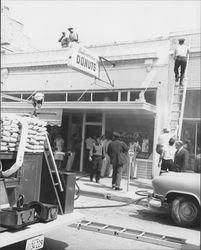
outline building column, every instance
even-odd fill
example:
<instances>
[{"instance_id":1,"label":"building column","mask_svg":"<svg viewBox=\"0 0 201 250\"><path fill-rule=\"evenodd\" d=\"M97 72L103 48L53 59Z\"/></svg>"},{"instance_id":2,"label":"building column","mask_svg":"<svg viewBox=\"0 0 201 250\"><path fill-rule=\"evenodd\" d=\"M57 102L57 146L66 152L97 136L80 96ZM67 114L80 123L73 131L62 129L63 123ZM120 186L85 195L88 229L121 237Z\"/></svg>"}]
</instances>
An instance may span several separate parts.
<instances>
[{"instance_id":1,"label":"building column","mask_svg":"<svg viewBox=\"0 0 201 250\"><path fill-rule=\"evenodd\" d=\"M84 153L84 149L85 137L85 132L86 116L86 112L84 112L83 115L82 131L82 135L81 148L80 163L80 172L84 171L83 170Z\"/></svg>"},{"instance_id":2,"label":"building column","mask_svg":"<svg viewBox=\"0 0 201 250\"><path fill-rule=\"evenodd\" d=\"M103 111L102 116L102 135L105 135L105 113Z\"/></svg>"},{"instance_id":3,"label":"building column","mask_svg":"<svg viewBox=\"0 0 201 250\"><path fill-rule=\"evenodd\" d=\"M156 147L159 134L160 130L160 122L159 115L157 114L155 115L154 124L154 132L153 149L153 154L152 171L152 178L153 178L158 175L159 175L160 169L159 171L158 165L159 159L159 155L156 151Z\"/></svg>"}]
</instances>

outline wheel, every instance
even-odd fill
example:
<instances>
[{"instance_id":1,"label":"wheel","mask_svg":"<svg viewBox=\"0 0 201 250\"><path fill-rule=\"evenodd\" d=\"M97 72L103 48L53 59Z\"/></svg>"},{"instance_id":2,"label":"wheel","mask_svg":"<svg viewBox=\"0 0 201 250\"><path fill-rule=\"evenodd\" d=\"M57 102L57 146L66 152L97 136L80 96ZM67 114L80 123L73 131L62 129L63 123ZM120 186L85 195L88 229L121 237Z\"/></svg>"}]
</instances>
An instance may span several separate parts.
<instances>
[{"instance_id":1,"label":"wheel","mask_svg":"<svg viewBox=\"0 0 201 250\"><path fill-rule=\"evenodd\" d=\"M185 196L177 196L173 201L170 207L171 216L176 225L178 225L184 227L192 227L200 223L200 210L199 206L195 200L189 197Z\"/></svg>"}]
</instances>

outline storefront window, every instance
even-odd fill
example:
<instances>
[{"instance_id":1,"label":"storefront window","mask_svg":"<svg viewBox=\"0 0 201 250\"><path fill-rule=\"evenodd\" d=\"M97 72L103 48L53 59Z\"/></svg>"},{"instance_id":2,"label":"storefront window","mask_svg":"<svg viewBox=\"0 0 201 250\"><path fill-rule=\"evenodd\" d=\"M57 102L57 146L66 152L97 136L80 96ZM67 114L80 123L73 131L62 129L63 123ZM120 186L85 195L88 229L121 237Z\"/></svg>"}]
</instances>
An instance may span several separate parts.
<instances>
[{"instance_id":1,"label":"storefront window","mask_svg":"<svg viewBox=\"0 0 201 250\"><path fill-rule=\"evenodd\" d=\"M201 144L201 135L200 133L201 125L200 121L186 120L183 121L182 133L181 138L184 143L184 145L188 151L189 153L189 165L187 170L192 171L194 170L195 158L196 155L200 153L199 152Z\"/></svg>"},{"instance_id":2,"label":"storefront window","mask_svg":"<svg viewBox=\"0 0 201 250\"><path fill-rule=\"evenodd\" d=\"M152 157L153 149L153 144L154 124L154 120L152 117L148 118L145 118L141 116L137 115L127 115L121 114L123 115L106 115L106 135L111 135L115 131L119 132L121 136L121 138L128 146L130 141L131 142L138 141L141 148L140 152L138 152L137 158L144 159L149 159Z\"/></svg>"},{"instance_id":3,"label":"storefront window","mask_svg":"<svg viewBox=\"0 0 201 250\"><path fill-rule=\"evenodd\" d=\"M79 101L77 100L81 97L82 93L68 93L67 97L67 101Z\"/></svg>"},{"instance_id":4,"label":"storefront window","mask_svg":"<svg viewBox=\"0 0 201 250\"><path fill-rule=\"evenodd\" d=\"M127 101L127 92L121 92L121 101Z\"/></svg>"},{"instance_id":5,"label":"storefront window","mask_svg":"<svg viewBox=\"0 0 201 250\"><path fill-rule=\"evenodd\" d=\"M31 93L23 93L22 96L23 99L31 99L31 97L33 93L29 92Z\"/></svg>"},{"instance_id":6,"label":"storefront window","mask_svg":"<svg viewBox=\"0 0 201 250\"><path fill-rule=\"evenodd\" d=\"M2 102L20 102L16 100L13 100L9 98L2 97ZM14 97L21 98L21 94L11 93L4 93L12 97Z\"/></svg>"},{"instance_id":7,"label":"storefront window","mask_svg":"<svg viewBox=\"0 0 201 250\"><path fill-rule=\"evenodd\" d=\"M201 102L200 104L201 91L199 90L187 90L186 95L185 108L184 113L184 117L187 118L200 118L201 113L200 108Z\"/></svg>"},{"instance_id":8,"label":"storefront window","mask_svg":"<svg viewBox=\"0 0 201 250\"><path fill-rule=\"evenodd\" d=\"M151 104L156 105L156 90L147 90L145 93L145 98L146 102L150 103ZM130 101L134 101L138 99L139 97L140 90L138 91L131 91L130 94Z\"/></svg>"},{"instance_id":9,"label":"storefront window","mask_svg":"<svg viewBox=\"0 0 201 250\"><path fill-rule=\"evenodd\" d=\"M94 93L93 94L93 101L118 101L118 92L96 92Z\"/></svg>"},{"instance_id":10,"label":"storefront window","mask_svg":"<svg viewBox=\"0 0 201 250\"><path fill-rule=\"evenodd\" d=\"M66 100L66 94L64 93L45 93L44 96L44 101L47 102L62 102L60 101L65 102Z\"/></svg>"}]
</instances>

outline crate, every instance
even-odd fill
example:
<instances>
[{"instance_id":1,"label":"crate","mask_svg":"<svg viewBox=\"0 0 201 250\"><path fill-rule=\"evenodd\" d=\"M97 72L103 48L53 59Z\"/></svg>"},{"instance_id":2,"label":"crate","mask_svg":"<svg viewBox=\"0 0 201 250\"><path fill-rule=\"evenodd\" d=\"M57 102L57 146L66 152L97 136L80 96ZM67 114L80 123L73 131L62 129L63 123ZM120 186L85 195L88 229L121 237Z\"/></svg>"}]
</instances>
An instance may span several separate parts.
<instances>
[{"instance_id":1,"label":"crate","mask_svg":"<svg viewBox=\"0 0 201 250\"><path fill-rule=\"evenodd\" d=\"M152 170L153 162L152 160L136 159L137 173L137 178L152 179Z\"/></svg>"}]
</instances>

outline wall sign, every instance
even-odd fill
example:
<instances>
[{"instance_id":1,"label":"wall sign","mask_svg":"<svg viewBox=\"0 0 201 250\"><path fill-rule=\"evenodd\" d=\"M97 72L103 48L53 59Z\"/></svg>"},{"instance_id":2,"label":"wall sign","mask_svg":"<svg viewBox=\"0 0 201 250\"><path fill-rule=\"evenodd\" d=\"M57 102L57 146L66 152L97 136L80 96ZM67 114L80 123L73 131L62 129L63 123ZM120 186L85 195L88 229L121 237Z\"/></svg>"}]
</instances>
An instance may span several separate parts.
<instances>
[{"instance_id":1,"label":"wall sign","mask_svg":"<svg viewBox=\"0 0 201 250\"><path fill-rule=\"evenodd\" d=\"M69 66L76 70L80 71L85 74L90 76L93 77L99 78L99 57L95 55L89 50L77 44L73 44L70 46L71 52L71 54L69 60Z\"/></svg>"}]
</instances>

